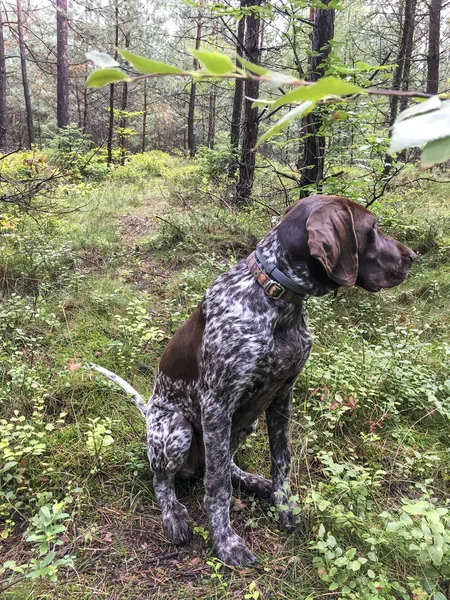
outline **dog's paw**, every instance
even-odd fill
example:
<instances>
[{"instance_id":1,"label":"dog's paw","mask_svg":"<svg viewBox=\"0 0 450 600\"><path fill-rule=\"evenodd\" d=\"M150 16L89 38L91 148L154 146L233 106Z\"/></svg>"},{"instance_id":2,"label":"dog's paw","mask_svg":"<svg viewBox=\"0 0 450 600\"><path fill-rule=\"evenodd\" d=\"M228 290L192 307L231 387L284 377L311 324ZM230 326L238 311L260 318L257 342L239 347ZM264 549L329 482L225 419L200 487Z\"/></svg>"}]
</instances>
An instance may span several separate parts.
<instances>
[{"instance_id":1,"label":"dog's paw","mask_svg":"<svg viewBox=\"0 0 450 600\"><path fill-rule=\"evenodd\" d=\"M242 538L233 532L231 532L224 542L216 545L216 552L217 556L225 565L232 566L249 566L254 565L258 562L256 558L250 551Z\"/></svg>"},{"instance_id":2,"label":"dog's paw","mask_svg":"<svg viewBox=\"0 0 450 600\"><path fill-rule=\"evenodd\" d=\"M166 537L176 545L184 544L192 538L192 529L189 523L189 515L186 509L183 505L180 504L171 510L164 513L162 517L163 525L163 529Z\"/></svg>"},{"instance_id":3,"label":"dog's paw","mask_svg":"<svg viewBox=\"0 0 450 600\"><path fill-rule=\"evenodd\" d=\"M284 510L279 509L279 526L280 530L287 532L291 532L295 530L296 526L300 523L301 517L296 504L294 503L290 503L289 508L290 509Z\"/></svg>"}]
</instances>

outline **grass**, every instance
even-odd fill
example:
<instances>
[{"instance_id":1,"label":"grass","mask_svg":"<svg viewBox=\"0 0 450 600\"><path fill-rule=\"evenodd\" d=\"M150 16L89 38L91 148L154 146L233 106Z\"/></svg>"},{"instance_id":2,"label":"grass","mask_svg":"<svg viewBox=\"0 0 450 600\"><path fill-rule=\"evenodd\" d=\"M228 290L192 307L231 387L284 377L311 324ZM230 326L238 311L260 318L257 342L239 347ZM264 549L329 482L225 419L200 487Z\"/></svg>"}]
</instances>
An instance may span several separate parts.
<instances>
[{"instance_id":1,"label":"grass","mask_svg":"<svg viewBox=\"0 0 450 600\"><path fill-rule=\"evenodd\" d=\"M117 170L109 181L84 187L81 210L59 217L20 220L18 228L2 236L0 327L1 433L17 464L0 473L0 515L3 525L0 541L1 562L15 561L16 571L6 569L0 586L6 599L45 599L56 595L48 571L37 579L23 578L36 567L31 560L43 561L35 544L25 541L25 530L38 530L32 520L41 507L63 502L67 515L52 562L73 554L73 566L58 567L57 596L66 599L114 598L206 599L235 598L331 598L441 600L446 597L450 568L450 550L445 540L440 562L418 556L401 524L419 500L439 509L443 532L450 531L446 518L450 457L448 450L450 408L449 353L450 209L443 185L416 182L392 191L375 209L384 228L422 253L405 285L373 296L355 288L331 297L308 300L309 321L316 340L312 356L296 385L292 426L293 488L302 508L302 524L292 536L277 531L277 515L269 505L236 492L231 511L233 524L259 558L257 569L221 570L208 546L208 524L202 504L202 482L180 482L179 496L187 505L197 528L192 543L177 549L164 538L146 459L144 425L136 409L118 389L85 366L93 360L129 379L142 394L149 396L159 357L170 336L192 310L214 278L254 247L255 242L271 227L273 212L259 205L235 215L210 195L194 164L159 156ZM271 466L264 423L239 452L239 462L247 468L268 475ZM27 447L27 435L20 437L22 423L33 425L44 446L41 454ZM425 554L439 542L437 536L417 538ZM413 517L422 532L426 530L430 507ZM91 431L100 444L93 454L87 443ZM79 192L68 200L79 207ZM281 212L283 203L274 198L274 207ZM15 422L15 410L24 420Z\"/></svg>"}]
</instances>

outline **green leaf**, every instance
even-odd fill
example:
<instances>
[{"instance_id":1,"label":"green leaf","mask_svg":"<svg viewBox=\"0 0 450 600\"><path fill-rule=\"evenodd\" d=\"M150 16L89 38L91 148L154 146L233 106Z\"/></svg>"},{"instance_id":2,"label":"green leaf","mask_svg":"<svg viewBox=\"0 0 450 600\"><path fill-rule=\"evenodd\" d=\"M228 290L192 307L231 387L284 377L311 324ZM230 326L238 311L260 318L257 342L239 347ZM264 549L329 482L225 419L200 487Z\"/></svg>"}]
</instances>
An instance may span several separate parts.
<instances>
[{"instance_id":1,"label":"green leaf","mask_svg":"<svg viewBox=\"0 0 450 600\"><path fill-rule=\"evenodd\" d=\"M328 589L330 590L328 591L333 591L339 588L339 583L335 582L334 582L332 583L331 583Z\"/></svg>"},{"instance_id":2,"label":"green leaf","mask_svg":"<svg viewBox=\"0 0 450 600\"><path fill-rule=\"evenodd\" d=\"M224 54L206 51L196 50L192 50L191 52L194 56L209 73L216 75L223 75L234 71L235 67L230 57Z\"/></svg>"},{"instance_id":3,"label":"green leaf","mask_svg":"<svg viewBox=\"0 0 450 600\"><path fill-rule=\"evenodd\" d=\"M96 67L102 68L106 68L119 66L119 64L113 57L106 53L93 50L94 51L87 52L86 55L87 59L93 62Z\"/></svg>"},{"instance_id":4,"label":"green leaf","mask_svg":"<svg viewBox=\"0 0 450 600\"><path fill-rule=\"evenodd\" d=\"M14 466L18 464L18 462L14 460L13 460L6 463L5 464L2 470L2 472L5 472L9 470L14 467Z\"/></svg>"},{"instance_id":5,"label":"green leaf","mask_svg":"<svg viewBox=\"0 0 450 600\"><path fill-rule=\"evenodd\" d=\"M389 152L394 153L409 147L423 146L432 141L450 136L450 101L442 102L438 110L400 121L395 122L393 128Z\"/></svg>"},{"instance_id":6,"label":"green leaf","mask_svg":"<svg viewBox=\"0 0 450 600\"><path fill-rule=\"evenodd\" d=\"M444 138L438 139L428 143L423 149L421 157L421 168L426 169L438 164L442 163L450 159L450 136Z\"/></svg>"},{"instance_id":7,"label":"green leaf","mask_svg":"<svg viewBox=\"0 0 450 600\"><path fill-rule=\"evenodd\" d=\"M422 500L411 504L407 504L402 507L403 511L410 515L424 515L429 508L430 507L429 502Z\"/></svg>"},{"instance_id":8,"label":"green leaf","mask_svg":"<svg viewBox=\"0 0 450 600\"><path fill-rule=\"evenodd\" d=\"M243 66L249 71L254 74L260 75L264 75L270 72L269 69L263 67L259 65L257 65L249 61L238 55L237 58L238 62Z\"/></svg>"},{"instance_id":9,"label":"green leaf","mask_svg":"<svg viewBox=\"0 0 450 600\"><path fill-rule=\"evenodd\" d=\"M51 515L50 510L47 505L45 505L41 507L40 512L44 517L47 520L51 520Z\"/></svg>"},{"instance_id":10,"label":"green leaf","mask_svg":"<svg viewBox=\"0 0 450 600\"><path fill-rule=\"evenodd\" d=\"M44 568L48 566L53 560L55 556L55 552L51 551L52 552L49 552L45 558L40 564L40 568Z\"/></svg>"},{"instance_id":11,"label":"green leaf","mask_svg":"<svg viewBox=\"0 0 450 600\"><path fill-rule=\"evenodd\" d=\"M140 73L147 74L153 73L160 74L176 74L185 73L182 69L165 63L146 58L142 56L134 54L126 50L118 48L118 51L122 57L132 65L134 69Z\"/></svg>"},{"instance_id":12,"label":"green leaf","mask_svg":"<svg viewBox=\"0 0 450 600\"><path fill-rule=\"evenodd\" d=\"M304 102L290 111L276 123L263 134L259 139L255 147L255 149L259 147L265 141L277 134L283 129L288 126L291 122L309 113L313 109L315 104L312 102Z\"/></svg>"},{"instance_id":13,"label":"green leaf","mask_svg":"<svg viewBox=\"0 0 450 600\"><path fill-rule=\"evenodd\" d=\"M253 100L252 105L252 108L260 107L264 107L272 105L274 102L274 100L258 99L254 100L252 98L248 98L246 99Z\"/></svg>"},{"instance_id":14,"label":"green leaf","mask_svg":"<svg viewBox=\"0 0 450 600\"><path fill-rule=\"evenodd\" d=\"M433 600L447 600L447 597L443 594L440 592L435 592L433 596Z\"/></svg>"},{"instance_id":15,"label":"green leaf","mask_svg":"<svg viewBox=\"0 0 450 600\"><path fill-rule=\"evenodd\" d=\"M97 70L90 74L86 81L86 87L94 87L99 88L109 84L125 80L130 81L127 75L122 71L118 69L112 68L104 68Z\"/></svg>"},{"instance_id":16,"label":"green leaf","mask_svg":"<svg viewBox=\"0 0 450 600\"><path fill-rule=\"evenodd\" d=\"M359 570L361 567L361 563L357 560L351 561L347 568L355 572Z\"/></svg>"},{"instance_id":17,"label":"green leaf","mask_svg":"<svg viewBox=\"0 0 450 600\"><path fill-rule=\"evenodd\" d=\"M358 86L332 76L319 79L315 84L297 87L275 101L272 107L273 109L286 104L303 102L304 101L318 101L328 96L343 96L357 93L360 94L366 91Z\"/></svg>"}]
</instances>

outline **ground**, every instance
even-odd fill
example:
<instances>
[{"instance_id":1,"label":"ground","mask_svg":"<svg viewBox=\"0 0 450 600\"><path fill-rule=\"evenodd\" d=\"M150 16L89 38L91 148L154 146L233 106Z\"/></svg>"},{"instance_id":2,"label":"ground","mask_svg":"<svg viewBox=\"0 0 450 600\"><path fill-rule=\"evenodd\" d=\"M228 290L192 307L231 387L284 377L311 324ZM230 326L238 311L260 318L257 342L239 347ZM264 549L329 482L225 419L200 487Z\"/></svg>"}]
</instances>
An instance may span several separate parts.
<instances>
[{"instance_id":1,"label":"ground","mask_svg":"<svg viewBox=\"0 0 450 600\"><path fill-rule=\"evenodd\" d=\"M199 301L213 279L253 248L256 240L273 225L273 213L255 205L252 210L235 213L192 189L193 166L174 163L179 172L141 177L138 182L114 179L83 191L82 210L35 225L27 219L4 245L3 278L3 381L8 419L14 418L14 409L39 432L47 426L42 455L22 447L15 429L16 472L20 485L14 490L17 512L2 506L5 526L0 547L2 561L29 566L21 572L5 571L0 589L8 600L58 597L63 599L226 598L300 599L329 598L443 600L450 544L445 541L437 575L409 549L408 531L399 524L406 513L416 515L417 501L440 508L443 531L449 530L446 513L450 460L447 448L450 410L447 391L450 274L448 230L450 207L441 187L425 189L403 185L404 195L394 192L375 208L382 226L423 254L407 283L395 290L373 295L354 290L307 302L315 345L311 359L296 387L292 426L293 486L302 510L301 526L290 536L277 530L277 514L268 504L236 492L231 511L233 524L260 560L256 568L222 570L211 549L200 481L179 482L179 495L192 516L195 534L191 542L177 549L164 538L146 459L144 422L122 391L88 369L92 360L127 378L143 395L149 396L158 358L171 335ZM56 559L74 555L73 566L59 566L56 585L47 578L27 578L36 549L26 538L29 532L45 529L31 519L45 506L52 508L62 501L64 531L50 540ZM269 450L263 422L239 454L239 461L247 469L269 475ZM5 491L12 482L0 478ZM204 190L201 178L194 189ZM424 548L436 546L423 539Z\"/></svg>"}]
</instances>

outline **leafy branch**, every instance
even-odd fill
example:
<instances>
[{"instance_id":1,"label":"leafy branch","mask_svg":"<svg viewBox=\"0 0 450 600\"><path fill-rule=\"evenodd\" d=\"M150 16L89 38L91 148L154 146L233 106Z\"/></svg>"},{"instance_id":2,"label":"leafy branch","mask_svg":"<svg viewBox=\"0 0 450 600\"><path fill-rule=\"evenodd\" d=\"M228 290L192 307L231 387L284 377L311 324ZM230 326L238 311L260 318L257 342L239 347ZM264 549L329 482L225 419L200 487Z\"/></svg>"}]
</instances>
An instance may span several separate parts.
<instances>
[{"instance_id":1,"label":"leafy branch","mask_svg":"<svg viewBox=\"0 0 450 600\"><path fill-rule=\"evenodd\" d=\"M440 97L421 92L371 88L363 88L348 81L331 76L324 77L315 82L310 82L270 70L238 56L241 67L236 66L229 55L201 50L190 51L203 67L197 71L186 71L178 67L137 55L123 49L118 49L119 54L141 75L131 77L119 68L119 63L108 54L94 51L88 53L87 58L100 68L90 74L86 82L86 87L102 87L109 84L121 82L134 82L153 77L170 76L187 77L197 81L213 79L251 79L270 84L272 88L279 89L286 86L294 88L274 100L254 99L252 107L269 107L272 112L286 105L295 105L292 109L283 116L260 137L254 149L276 135L294 121L313 111L317 105L341 102L357 101L361 96L393 96L413 98L422 102L400 113L393 127L389 152L394 153L410 147L423 147L421 163L422 168L428 168L450 159L450 101L445 93Z\"/></svg>"}]
</instances>

